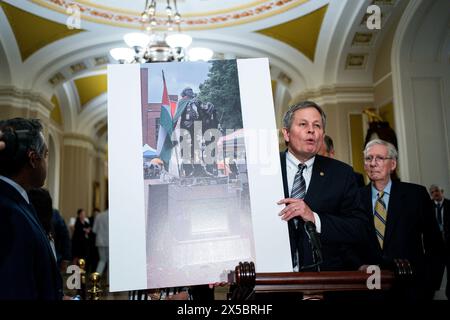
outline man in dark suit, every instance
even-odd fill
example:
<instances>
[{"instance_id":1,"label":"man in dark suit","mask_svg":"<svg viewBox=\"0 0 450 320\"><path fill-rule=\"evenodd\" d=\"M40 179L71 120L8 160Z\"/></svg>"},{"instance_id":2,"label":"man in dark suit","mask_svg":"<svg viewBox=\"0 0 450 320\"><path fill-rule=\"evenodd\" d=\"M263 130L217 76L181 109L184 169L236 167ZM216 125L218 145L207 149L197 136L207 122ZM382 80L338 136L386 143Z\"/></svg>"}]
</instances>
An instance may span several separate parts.
<instances>
[{"instance_id":1,"label":"man in dark suit","mask_svg":"<svg viewBox=\"0 0 450 320\"><path fill-rule=\"evenodd\" d=\"M42 187L46 178L48 149L42 134L42 126L38 120L29 120L21 118L16 118L0 122L0 130L4 133L2 138L7 146L0 151L0 300L8 299L31 299L58 300L62 299L62 282L50 244L45 232L38 220L36 212L30 203L26 192L32 188Z\"/></svg>"},{"instance_id":2,"label":"man in dark suit","mask_svg":"<svg viewBox=\"0 0 450 320\"><path fill-rule=\"evenodd\" d=\"M288 222L294 271L301 270L316 270L309 267L317 262L313 255L307 228L313 223L318 233L322 247L323 262L320 266L320 270L338 270L354 268L359 266L350 265L343 248L358 243L363 243L368 239L369 222L360 205L357 187L351 167L337 160L317 155L322 144L326 120L325 112L314 102L306 101L290 107L283 120L283 135L288 147L286 152L281 154L281 164L284 188L285 198L277 203L287 205L280 213L281 218Z\"/></svg>"},{"instance_id":3,"label":"man in dark suit","mask_svg":"<svg viewBox=\"0 0 450 320\"><path fill-rule=\"evenodd\" d=\"M447 299L450 299L450 244L450 200L445 198L444 197L444 190L436 185L431 185L429 189L431 197L433 201L434 205L435 214L444 243L444 254L445 264L447 268L447 276L446 293ZM444 267L437 271L439 280L437 290L439 289L445 267Z\"/></svg>"},{"instance_id":4,"label":"man in dark suit","mask_svg":"<svg viewBox=\"0 0 450 320\"><path fill-rule=\"evenodd\" d=\"M360 190L362 200L371 221L371 233L370 250L364 250L368 254L366 263L371 264L391 265L394 259L408 259L415 275L409 286L401 289L398 297L415 300L420 299L428 299L432 297L432 291L433 281L431 272L433 265L440 262L440 253L442 249L442 243L436 221L433 214L432 204L425 187L419 185L391 180L391 173L396 169L398 154L396 149L391 143L378 139L369 142L365 147L364 154L365 171L372 182Z\"/></svg>"},{"instance_id":5,"label":"man in dark suit","mask_svg":"<svg viewBox=\"0 0 450 320\"><path fill-rule=\"evenodd\" d=\"M52 220L51 220L55 235L54 234L55 247L57 258L57 263L62 273L66 273L66 269L72 260L71 251L71 242L68 228L63 218L60 213L57 209L53 208Z\"/></svg>"}]
</instances>

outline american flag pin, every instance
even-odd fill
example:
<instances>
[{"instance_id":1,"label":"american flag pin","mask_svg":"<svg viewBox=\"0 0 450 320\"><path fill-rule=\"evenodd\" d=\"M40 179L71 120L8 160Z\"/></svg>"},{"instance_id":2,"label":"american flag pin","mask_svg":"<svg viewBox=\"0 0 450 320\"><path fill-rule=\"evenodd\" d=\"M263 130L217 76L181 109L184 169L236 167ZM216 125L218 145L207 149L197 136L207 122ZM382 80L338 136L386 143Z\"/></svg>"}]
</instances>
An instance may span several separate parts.
<instances>
[{"instance_id":1,"label":"american flag pin","mask_svg":"<svg viewBox=\"0 0 450 320\"><path fill-rule=\"evenodd\" d=\"M320 176L324 176L324 172L320 172Z\"/></svg>"}]
</instances>

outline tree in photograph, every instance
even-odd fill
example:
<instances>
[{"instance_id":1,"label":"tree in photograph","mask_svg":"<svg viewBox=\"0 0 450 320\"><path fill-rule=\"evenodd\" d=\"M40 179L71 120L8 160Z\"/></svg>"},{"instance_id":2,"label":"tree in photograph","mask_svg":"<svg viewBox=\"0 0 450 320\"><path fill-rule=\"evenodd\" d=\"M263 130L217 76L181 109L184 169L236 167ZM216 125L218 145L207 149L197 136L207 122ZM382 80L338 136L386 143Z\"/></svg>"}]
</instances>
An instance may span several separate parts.
<instances>
[{"instance_id":1,"label":"tree in photograph","mask_svg":"<svg viewBox=\"0 0 450 320\"><path fill-rule=\"evenodd\" d=\"M221 126L222 129L238 129L242 128L242 117L240 99L240 93L236 60L232 60L218 61L212 61L212 65L209 71L207 80L199 86L199 99L205 103L210 102L215 105Z\"/></svg>"}]
</instances>

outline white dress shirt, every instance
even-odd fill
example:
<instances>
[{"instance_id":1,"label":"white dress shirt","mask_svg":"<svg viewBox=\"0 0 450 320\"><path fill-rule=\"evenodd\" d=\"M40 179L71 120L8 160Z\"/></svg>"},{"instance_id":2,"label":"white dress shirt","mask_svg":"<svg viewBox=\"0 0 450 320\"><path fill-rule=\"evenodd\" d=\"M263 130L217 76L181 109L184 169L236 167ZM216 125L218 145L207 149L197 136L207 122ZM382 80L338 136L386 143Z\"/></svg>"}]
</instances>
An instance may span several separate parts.
<instances>
[{"instance_id":1,"label":"white dress shirt","mask_svg":"<svg viewBox=\"0 0 450 320\"><path fill-rule=\"evenodd\" d=\"M286 154L286 169L287 179L289 194L291 194L292 189L295 177L298 170L298 166L301 162L291 153L288 151ZM305 162L306 167L303 171L303 178L305 179L306 189L306 193L309 187L312 175L313 165L315 160L315 156ZM317 232L320 233L321 231L321 223L319 215L317 213L313 212Z\"/></svg>"}]
</instances>

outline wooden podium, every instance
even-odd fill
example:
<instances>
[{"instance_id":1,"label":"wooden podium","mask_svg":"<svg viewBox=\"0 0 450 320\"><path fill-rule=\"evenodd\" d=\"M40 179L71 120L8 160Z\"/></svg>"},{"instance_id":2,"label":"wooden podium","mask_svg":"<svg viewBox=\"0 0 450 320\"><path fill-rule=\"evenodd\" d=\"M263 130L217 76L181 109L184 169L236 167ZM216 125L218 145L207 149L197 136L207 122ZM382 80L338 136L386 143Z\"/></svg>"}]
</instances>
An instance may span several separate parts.
<instances>
[{"instance_id":1,"label":"wooden podium","mask_svg":"<svg viewBox=\"0 0 450 320\"><path fill-rule=\"evenodd\" d=\"M357 292L373 290L377 291L382 290L384 291L389 290L395 285L409 281L413 273L410 265L407 260L398 259L394 261L394 270L380 270L380 287L376 289L369 289L368 284L368 279L372 276L372 272L362 271L340 271L306 272L266 273L256 273L254 263L242 262L235 268L235 272L230 273L230 277L229 282L234 283L232 292L230 292L230 300L241 301L256 298L263 294L269 294L274 297L278 294L303 294L303 300L322 300L324 297L324 293L335 292L346 292L353 291Z\"/></svg>"}]
</instances>

